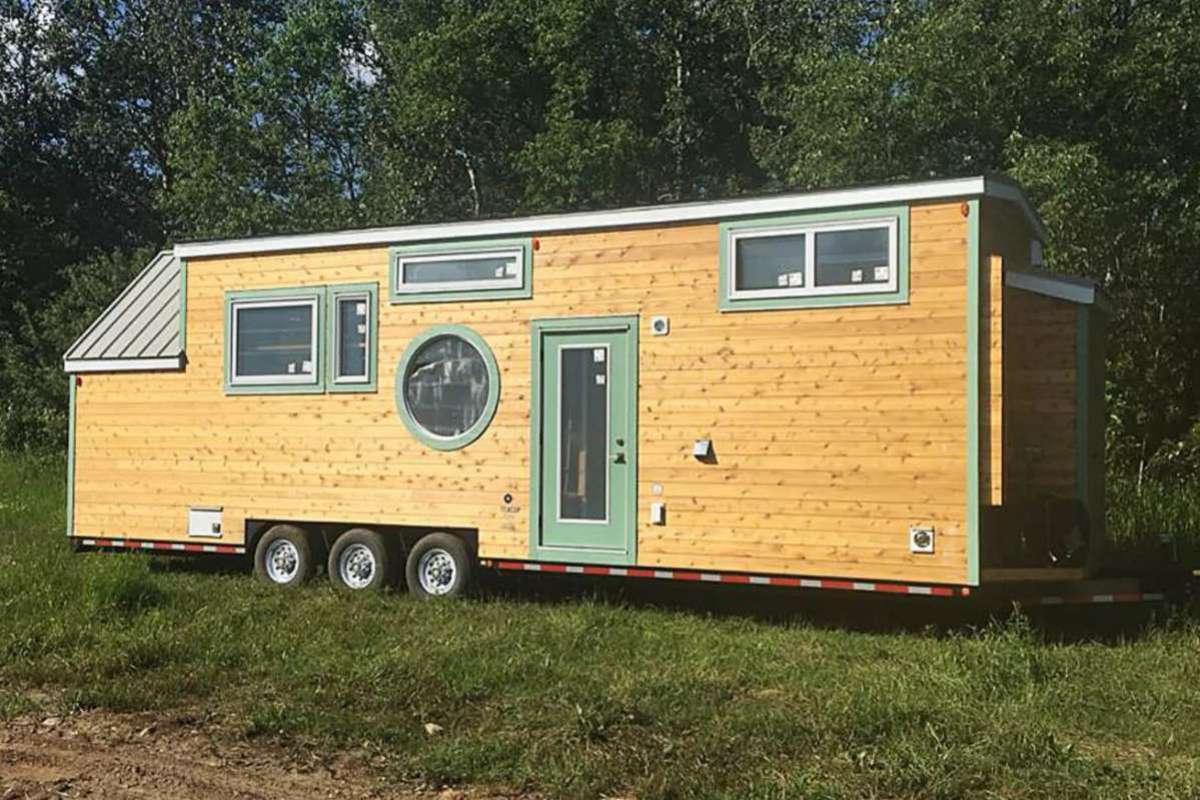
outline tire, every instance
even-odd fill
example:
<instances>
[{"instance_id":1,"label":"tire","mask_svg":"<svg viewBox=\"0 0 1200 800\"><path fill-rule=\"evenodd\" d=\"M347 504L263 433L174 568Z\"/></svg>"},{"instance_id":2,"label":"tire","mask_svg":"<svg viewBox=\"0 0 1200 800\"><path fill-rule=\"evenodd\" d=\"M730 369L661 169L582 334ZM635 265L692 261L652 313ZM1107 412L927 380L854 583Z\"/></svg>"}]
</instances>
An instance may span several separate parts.
<instances>
[{"instance_id":1,"label":"tire","mask_svg":"<svg viewBox=\"0 0 1200 800\"><path fill-rule=\"evenodd\" d=\"M474 557L462 539L445 533L432 533L421 538L409 553L406 566L406 582L411 594L421 599L433 599L464 596L471 587L474 571Z\"/></svg>"},{"instance_id":2,"label":"tire","mask_svg":"<svg viewBox=\"0 0 1200 800\"><path fill-rule=\"evenodd\" d=\"M327 565L327 570L331 581L336 588L347 591L380 591L389 583L391 574L391 554L384 537L371 529L356 528L346 531L337 538L330 550Z\"/></svg>"},{"instance_id":3,"label":"tire","mask_svg":"<svg viewBox=\"0 0 1200 800\"><path fill-rule=\"evenodd\" d=\"M294 525L280 524L271 527L259 540L255 548L254 569L257 578L271 584L287 588L299 586L312 578L316 570L316 560L313 555L310 539L306 531Z\"/></svg>"}]
</instances>

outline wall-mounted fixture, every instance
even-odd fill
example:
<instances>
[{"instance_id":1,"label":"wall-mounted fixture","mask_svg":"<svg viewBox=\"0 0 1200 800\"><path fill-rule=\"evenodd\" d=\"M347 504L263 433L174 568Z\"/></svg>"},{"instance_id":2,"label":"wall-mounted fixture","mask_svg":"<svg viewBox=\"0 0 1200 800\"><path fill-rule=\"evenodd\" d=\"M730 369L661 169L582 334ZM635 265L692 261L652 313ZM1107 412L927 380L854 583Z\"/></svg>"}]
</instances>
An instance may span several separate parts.
<instances>
[{"instance_id":1,"label":"wall-mounted fixture","mask_svg":"<svg viewBox=\"0 0 1200 800\"><path fill-rule=\"evenodd\" d=\"M712 441L708 439L699 439L694 442L692 451L692 455L699 460L704 460L712 458L713 452Z\"/></svg>"},{"instance_id":2,"label":"wall-mounted fixture","mask_svg":"<svg viewBox=\"0 0 1200 800\"><path fill-rule=\"evenodd\" d=\"M222 533L222 507L190 507L188 511L188 535L203 537L220 537Z\"/></svg>"},{"instance_id":3,"label":"wall-mounted fixture","mask_svg":"<svg viewBox=\"0 0 1200 800\"><path fill-rule=\"evenodd\" d=\"M909 540L910 552L921 554L934 554L935 536L934 528L931 526L911 526L909 529Z\"/></svg>"},{"instance_id":4,"label":"wall-mounted fixture","mask_svg":"<svg viewBox=\"0 0 1200 800\"><path fill-rule=\"evenodd\" d=\"M657 336L663 336L669 333L670 327L669 318L666 316L656 316L652 318L650 325L652 335Z\"/></svg>"},{"instance_id":5,"label":"wall-mounted fixture","mask_svg":"<svg viewBox=\"0 0 1200 800\"><path fill-rule=\"evenodd\" d=\"M654 502L650 504L650 522L654 525L665 525L666 519L666 514L665 503L661 502Z\"/></svg>"}]
</instances>

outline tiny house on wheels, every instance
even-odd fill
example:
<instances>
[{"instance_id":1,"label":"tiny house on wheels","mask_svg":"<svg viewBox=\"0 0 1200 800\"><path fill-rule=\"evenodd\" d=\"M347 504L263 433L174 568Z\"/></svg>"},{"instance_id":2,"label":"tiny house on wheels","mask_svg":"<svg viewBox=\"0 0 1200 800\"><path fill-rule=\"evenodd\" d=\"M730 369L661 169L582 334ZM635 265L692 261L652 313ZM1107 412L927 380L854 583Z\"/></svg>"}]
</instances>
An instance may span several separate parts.
<instances>
[{"instance_id":1,"label":"tiny house on wheels","mask_svg":"<svg viewBox=\"0 0 1200 800\"><path fill-rule=\"evenodd\" d=\"M264 580L288 586L312 578L322 565L337 586L362 591L402 578L418 596L457 595L482 568L961 596L1016 580L1062 584L1092 577L1104 542L1104 398L1106 300L1091 282L1039 270L1045 229L1020 188L1004 179L979 177L590 212L186 243L160 253L64 355L71 381L68 533L78 548L247 554Z\"/></svg>"}]
</instances>

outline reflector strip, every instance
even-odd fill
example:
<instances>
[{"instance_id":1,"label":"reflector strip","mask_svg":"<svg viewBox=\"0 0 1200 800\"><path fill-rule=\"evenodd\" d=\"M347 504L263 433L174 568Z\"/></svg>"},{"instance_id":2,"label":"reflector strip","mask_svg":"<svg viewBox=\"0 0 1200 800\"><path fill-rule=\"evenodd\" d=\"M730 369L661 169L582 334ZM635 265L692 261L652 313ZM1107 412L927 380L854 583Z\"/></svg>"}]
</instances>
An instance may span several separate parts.
<instances>
[{"instance_id":1,"label":"reflector strip","mask_svg":"<svg viewBox=\"0 0 1200 800\"><path fill-rule=\"evenodd\" d=\"M233 555L242 555L246 552L245 547L225 545L206 545L154 540L135 540L111 538L80 538L81 545L91 547L136 550L163 551Z\"/></svg>"},{"instance_id":2,"label":"reflector strip","mask_svg":"<svg viewBox=\"0 0 1200 800\"><path fill-rule=\"evenodd\" d=\"M785 587L950 597L968 595L968 587L919 585L790 577L786 576L723 572L705 572L637 567L580 566L539 562L481 559L482 566L511 571L565 573L730 584L745 584Z\"/></svg>"}]
</instances>

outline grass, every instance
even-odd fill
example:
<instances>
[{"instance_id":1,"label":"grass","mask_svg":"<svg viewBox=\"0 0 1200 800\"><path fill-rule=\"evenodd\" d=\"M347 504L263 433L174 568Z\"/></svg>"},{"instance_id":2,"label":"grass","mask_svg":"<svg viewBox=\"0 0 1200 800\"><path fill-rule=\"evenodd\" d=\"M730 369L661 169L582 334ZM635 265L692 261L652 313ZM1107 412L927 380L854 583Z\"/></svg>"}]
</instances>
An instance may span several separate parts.
<instances>
[{"instance_id":1,"label":"grass","mask_svg":"<svg viewBox=\"0 0 1200 800\"><path fill-rule=\"evenodd\" d=\"M1181 618L1120 642L1053 643L1020 618L978 630L868 633L822 627L800 616L785 622L674 611L583 598L554 604L501 596L466 602L420 604L404 596L341 597L320 583L293 593L274 591L237 572L205 571L136 554L71 554L64 541L61 463L0 461L0 715L20 713L41 702L44 711L212 708L236 723L245 737L268 737L312 748L363 747L387 755L397 778L440 784L488 783L535 789L553 797L726 798L1092 798L1192 798L1200 793L1200 625ZM866 613L887 616L901 608L884 600ZM425 733L429 721L445 728L438 736Z\"/></svg>"}]
</instances>

